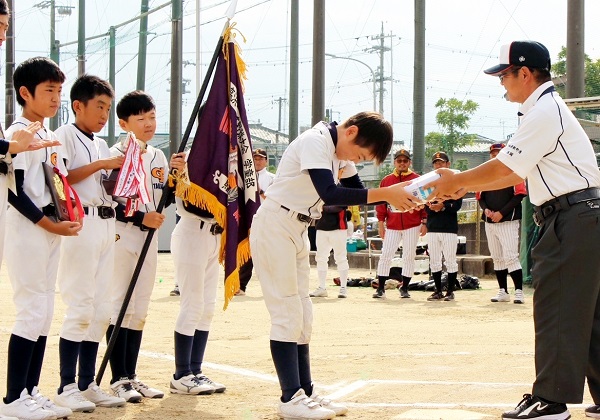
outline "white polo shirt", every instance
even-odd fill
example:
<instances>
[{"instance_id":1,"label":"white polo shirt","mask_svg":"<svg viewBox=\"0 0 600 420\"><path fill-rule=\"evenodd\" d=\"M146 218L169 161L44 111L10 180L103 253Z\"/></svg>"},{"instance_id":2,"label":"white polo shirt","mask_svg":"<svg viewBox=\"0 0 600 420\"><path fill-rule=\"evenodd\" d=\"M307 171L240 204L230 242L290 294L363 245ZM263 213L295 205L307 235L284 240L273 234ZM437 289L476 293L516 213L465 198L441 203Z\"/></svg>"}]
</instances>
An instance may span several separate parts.
<instances>
[{"instance_id":1,"label":"white polo shirt","mask_svg":"<svg viewBox=\"0 0 600 420\"><path fill-rule=\"evenodd\" d=\"M335 153L335 147L329 130L325 123L321 122L303 133L287 147L282 157L273 182L266 193L267 197L292 210L315 219L321 218L323 203L316 190L308 173L308 169L326 169L332 171L334 180L351 177L358 173L353 162L338 159Z\"/></svg>"},{"instance_id":2,"label":"white polo shirt","mask_svg":"<svg viewBox=\"0 0 600 420\"><path fill-rule=\"evenodd\" d=\"M268 187L272 184L275 174L272 173L268 171L266 167L259 171L258 174L258 184L260 189L266 192ZM264 200L261 195L261 204Z\"/></svg>"},{"instance_id":3,"label":"white polo shirt","mask_svg":"<svg viewBox=\"0 0 600 420\"><path fill-rule=\"evenodd\" d=\"M62 143L63 153L67 170L79 168L101 159L109 158L111 155L106 141L96 136L91 139L74 125L68 124L60 127L54 132ZM114 207L116 205L113 201L111 196L107 194L102 184L102 178L108 176L108 172L104 169L98 171L86 178L72 185L78 195L83 206L89 206L93 207L104 206Z\"/></svg>"},{"instance_id":4,"label":"white polo shirt","mask_svg":"<svg viewBox=\"0 0 600 420\"><path fill-rule=\"evenodd\" d=\"M68 173L65 167L60 146L56 146L18 154L13 160L13 165L15 170L24 170L24 176L23 189L25 193L36 207L41 208L46 206L52 203L50 192L46 186L44 173L42 167L42 161L51 166L56 166L65 177ZM16 119L6 131L6 139L10 140L15 131L26 128L31 122L21 116ZM36 134L36 138L56 140L56 135L51 131L43 127Z\"/></svg>"},{"instance_id":5,"label":"white polo shirt","mask_svg":"<svg viewBox=\"0 0 600 420\"><path fill-rule=\"evenodd\" d=\"M553 82L546 82L537 88L520 107L521 119L519 127L504 149L496 156L499 160L522 178L527 178L531 203L538 206L556 197L575 191L600 186L600 174L590 140L575 117L557 93L553 91L543 94L548 89L553 87Z\"/></svg>"}]
</instances>

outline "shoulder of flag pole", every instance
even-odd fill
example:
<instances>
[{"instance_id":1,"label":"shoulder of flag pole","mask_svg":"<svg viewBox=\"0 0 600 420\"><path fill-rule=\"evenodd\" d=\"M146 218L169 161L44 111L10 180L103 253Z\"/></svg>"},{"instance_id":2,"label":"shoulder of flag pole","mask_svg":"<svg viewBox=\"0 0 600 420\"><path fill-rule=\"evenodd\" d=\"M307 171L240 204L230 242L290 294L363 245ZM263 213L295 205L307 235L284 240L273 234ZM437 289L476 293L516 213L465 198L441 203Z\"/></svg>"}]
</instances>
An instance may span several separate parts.
<instances>
[{"instance_id":1,"label":"shoulder of flag pole","mask_svg":"<svg viewBox=\"0 0 600 420\"><path fill-rule=\"evenodd\" d=\"M96 383L100 385L109 360L111 355L128 306L134 290L156 229L149 229L126 293L117 319L96 377ZM216 66L217 61L224 44L224 35L227 33L232 34L230 20L235 12L235 5L238 0L233 0L227 14L228 18L222 33L215 49L192 112L178 149L178 154L184 151L195 122L200 116L202 112L201 106L207 91L209 82ZM163 209L174 193L174 186L170 186L168 182L163 189L161 197L156 210L158 213L162 213Z\"/></svg>"}]
</instances>

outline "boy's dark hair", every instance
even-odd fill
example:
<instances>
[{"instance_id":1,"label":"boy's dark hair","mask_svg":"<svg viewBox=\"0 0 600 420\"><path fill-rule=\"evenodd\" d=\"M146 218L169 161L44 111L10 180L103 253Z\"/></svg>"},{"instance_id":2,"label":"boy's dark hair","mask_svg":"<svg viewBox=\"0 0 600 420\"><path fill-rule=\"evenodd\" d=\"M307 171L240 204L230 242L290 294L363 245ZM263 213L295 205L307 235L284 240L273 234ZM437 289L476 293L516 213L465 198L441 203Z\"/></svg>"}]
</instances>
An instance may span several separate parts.
<instances>
[{"instance_id":1,"label":"boy's dark hair","mask_svg":"<svg viewBox=\"0 0 600 420\"><path fill-rule=\"evenodd\" d=\"M374 156L374 160L379 164L384 161L390 152L393 142L393 129L390 123L382 117L382 115L376 112L361 112L349 118L340 125L346 128L354 125L358 127L358 133L354 143L361 147L371 150Z\"/></svg>"},{"instance_id":2,"label":"boy's dark hair","mask_svg":"<svg viewBox=\"0 0 600 420\"><path fill-rule=\"evenodd\" d=\"M93 75L85 74L74 81L70 92L71 108L75 114L73 106L74 101L79 101L86 105L89 100L101 95L105 95L114 100L114 91L109 82Z\"/></svg>"},{"instance_id":3,"label":"boy's dark hair","mask_svg":"<svg viewBox=\"0 0 600 420\"><path fill-rule=\"evenodd\" d=\"M24 86L34 98L36 87L40 84L46 82L64 83L66 79L65 75L61 70L56 63L49 59L44 57L35 57L26 60L18 65L13 74L13 80L17 101L21 106L25 106L25 101L19 92L20 88Z\"/></svg>"},{"instance_id":4,"label":"boy's dark hair","mask_svg":"<svg viewBox=\"0 0 600 420\"><path fill-rule=\"evenodd\" d=\"M0 15L10 15L10 10L8 4L6 0L0 0Z\"/></svg>"},{"instance_id":5,"label":"boy's dark hair","mask_svg":"<svg viewBox=\"0 0 600 420\"><path fill-rule=\"evenodd\" d=\"M122 97L118 103L116 108L116 112L119 119L126 120L133 115L137 115L155 110L156 108L154 101L148 94L140 90L136 90L129 93Z\"/></svg>"}]
</instances>

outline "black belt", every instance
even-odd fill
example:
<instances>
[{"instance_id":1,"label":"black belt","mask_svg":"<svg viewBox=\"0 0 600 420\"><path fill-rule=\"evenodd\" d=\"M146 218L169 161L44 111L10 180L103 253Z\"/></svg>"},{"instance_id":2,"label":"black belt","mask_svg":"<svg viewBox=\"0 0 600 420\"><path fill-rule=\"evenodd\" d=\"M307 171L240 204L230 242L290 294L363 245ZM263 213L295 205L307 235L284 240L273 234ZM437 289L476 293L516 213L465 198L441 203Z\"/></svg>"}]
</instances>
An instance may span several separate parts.
<instances>
[{"instance_id":1,"label":"black belt","mask_svg":"<svg viewBox=\"0 0 600 420\"><path fill-rule=\"evenodd\" d=\"M296 218L301 222L309 224L312 223L313 219L310 217L306 215L296 212ZM290 209L282 205L281 204L281 208L285 209L283 210L291 211Z\"/></svg>"},{"instance_id":2,"label":"black belt","mask_svg":"<svg viewBox=\"0 0 600 420\"><path fill-rule=\"evenodd\" d=\"M536 225L541 226L545 220L555 213L561 210L566 209L576 204L587 202L590 208L598 208L598 204L591 201L600 199L600 188L595 187L566 194L555 198L546 202L540 206L534 206L533 218Z\"/></svg>"},{"instance_id":3,"label":"black belt","mask_svg":"<svg viewBox=\"0 0 600 420\"><path fill-rule=\"evenodd\" d=\"M4 161L0 161L0 174L2 174L6 175L8 172L8 163Z\"/></svg>"},{"instance_id":4,"label":"black belt","mask_svg":"<svg viewBox=\"0 0 600 420\"><path fill-rule=\"evenodd\" d=\"M221 234L224 230L225 229L216 223L212 223L214 224L210 224L210 232L212 235L216 235ZM200 229L203 229L204 226L210 223L201 220L200 223Z\"/></svg>"},{"instance_id":5,"label":"black belt","mask_svg":"<svg viewBox=\"0 0 600 420\"><path fill-rule=\"evenodd\" d=\"M49 204L41 209L44 215L45 216L49 217L53 216L52 217L56 216L55 206L51 204Z\"/></svg>"},{"instance_id":6,"label":"black belt","mask_svg":"<svg viewBox=\"0 0 600 420\"><path fill-rule=\"evenodd\" d=\"M96 208L96 211L98 215L101 219L107 219L114 218L115 216L115 210L111 207L104 206L100 206L98 207L91 207L92 208ZM85 214L88 215L90 207L85 206L83 208Z\"/></svg>"}]
</instances>

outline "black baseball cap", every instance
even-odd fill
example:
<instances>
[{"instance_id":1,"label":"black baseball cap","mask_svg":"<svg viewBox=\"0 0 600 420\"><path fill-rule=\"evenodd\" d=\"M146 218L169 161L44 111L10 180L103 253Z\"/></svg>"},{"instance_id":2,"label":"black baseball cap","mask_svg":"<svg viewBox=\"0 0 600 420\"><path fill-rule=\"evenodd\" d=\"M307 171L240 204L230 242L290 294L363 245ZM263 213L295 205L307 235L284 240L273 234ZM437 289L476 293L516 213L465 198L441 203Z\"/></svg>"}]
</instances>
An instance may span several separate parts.
<instances>
[{"instance_id":1,"label":"black baseball cap","mask_svg":"<svg viewBox=\"0 0 600 420\"><path fill-rule=\"evenodd\" d=\"M441 151L435 153L432 158L432 163L433 163L438 160L441 160L445 162L449 162L449 158L446 152Z\"/></svg>"},{"instance_id":2,"label":"black baseball cap","mask_svg":"<svg viewBox=\"0 0 600 420\"><path fill-rule=\"evenodd\" d=\"M490 151L496 150L500 150L504 148L505 146L505 144L501 143L495 143L491 145L490 146L489 151L492 152Z\"/></svg>"},{"instance_id":3,"label":"black baseball cap","mask_svg":"<svg viewBox=\"0 0 600 420\"><path fill-rule=\"evenodd\" d=\"M399 149L394 155L394 159L396 159L401 156L403 156L411 160L411 155L409 151L405 149Z\"/></svg>"},{"instance_id":4,"label":"black baseball cap","mask_svg":"<svg viewBox=\"0 0 600 420\"><path fill-rule=\"evenodd\" d=\"M529 68L536 68L550 71L551 65L550 54L546 47L541 43L534 41L514 41L509 44L503 45L500 50L499 64L485 70L484 73L495 76L507 70L513 66L525 66Z\"/></svg>"}]
</instances>

